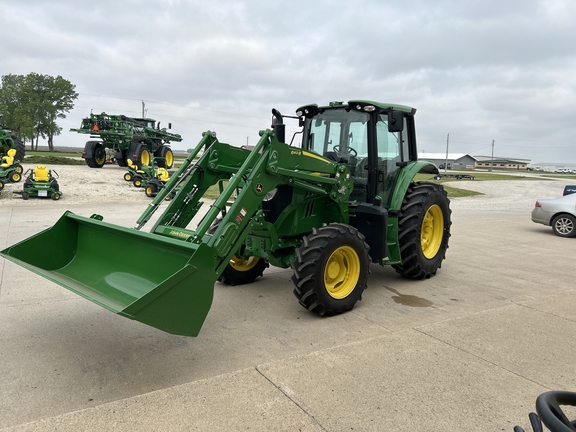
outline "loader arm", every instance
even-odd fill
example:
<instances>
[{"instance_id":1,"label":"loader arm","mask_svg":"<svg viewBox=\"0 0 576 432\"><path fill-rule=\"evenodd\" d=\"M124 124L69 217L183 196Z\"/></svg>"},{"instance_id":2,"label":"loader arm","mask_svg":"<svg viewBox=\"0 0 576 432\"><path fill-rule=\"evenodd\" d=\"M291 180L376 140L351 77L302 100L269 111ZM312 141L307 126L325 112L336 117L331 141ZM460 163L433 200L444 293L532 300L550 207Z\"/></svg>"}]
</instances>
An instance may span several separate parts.
<instances>
[{"instance_id":1,"label":"loader arm","mask_svg":"<svg viewBox=\"0 0 576 432\"><path fill-rule=\"evenodd\" d=\"M188 179L152 228L151 232L200 245L205 244L214 250L216 257L215 276L219 276L235 253L240 249L250 234L256 231L268 238L278 239L276 225L266 222L263 214L262 203L268 193L285 184L306 192L310 201L312 196L334 203L339 214L337 220L347 222L348 200L353 184L346 165L333 162L312 152L303 151L278 141L272 130L262 131L261 138L254 149L250 151L221 143L215 139L209 148L193 167ZM228 180L227 186L209 209L194 231L186 227L202 206L202 198L208 188L223 180ZM222 218L213 234L206 234L219 216ZM233 199L234 192L239 194ZM310 226L306 231L312 231Z\"/></svg>"},{"instance_id":2,"label":"loader arm","mask_svg":"<svg viewBox=\"0 0 576 432\"><path fill-rule=\"evenodd\" d=\"M266 194L282 184L307 192L307 200L318 199L321 207L330 205L338 220L347 220L347 200L353 185L346 165L334 163L312 152L306 152L279 142L272 130L261 131L261 138L252 152L219 142L212 133L206 132L194 152L207 148L196 164L189 158L163 193L146 210L137 223L139 229L158 207L159 201L172 188L180 188L149 233L104 222L102 216L83 217L67 211L54 226L0 252L2 256L115 313L171 333L192 336L197 335L211 307L214 285L219 275L250 234L256 230L261 238L278 240L277 226L263 218L262 203ZM187 227L202 205L201 199L208 187L225 179L229 182L195 229ZM145 260L132 251L155 250L154 260ZM207 232L219 215L224 215L213 235ZM235 191L240 191L228 211L223 213ZM36 254L51 246L53 254ZM304 225L300 230L313 229Z\"/></svg>"}]
</instances>

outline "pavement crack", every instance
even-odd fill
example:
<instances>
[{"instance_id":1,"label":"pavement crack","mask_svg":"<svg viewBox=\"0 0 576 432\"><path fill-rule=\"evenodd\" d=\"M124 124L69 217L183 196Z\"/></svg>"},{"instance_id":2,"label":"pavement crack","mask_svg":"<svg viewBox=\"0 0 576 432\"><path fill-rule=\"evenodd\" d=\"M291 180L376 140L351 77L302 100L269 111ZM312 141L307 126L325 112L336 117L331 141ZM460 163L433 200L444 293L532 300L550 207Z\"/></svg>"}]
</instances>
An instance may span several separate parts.
<instances>
[{"instance_id":1,"label":"pavement crack","mask_svg":"<svg viewBox=\"0 0 576 432\"><path fill-rule=\"evenodd\" d=\"M261 371L257 365L255 369L259 374L273 386L301 411L317 425L322 430L327 432L328 430L309 412L300 404L284 389L278 385L274 382Z\"/></svg>"}]
</instances>

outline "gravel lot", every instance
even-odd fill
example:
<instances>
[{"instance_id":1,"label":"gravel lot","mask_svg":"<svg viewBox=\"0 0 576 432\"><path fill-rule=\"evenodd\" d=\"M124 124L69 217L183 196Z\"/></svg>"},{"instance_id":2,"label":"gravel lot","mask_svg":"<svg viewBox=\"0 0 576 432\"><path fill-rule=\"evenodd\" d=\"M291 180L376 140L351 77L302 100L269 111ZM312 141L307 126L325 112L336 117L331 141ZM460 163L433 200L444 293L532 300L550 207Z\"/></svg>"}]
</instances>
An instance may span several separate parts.
<instances>
[{"instance_id":1,"label":"gravel lot","mask_svg":"<svg viewBox=\"0 0 576 432\"><path fill-rule=\"evenodd\" d=\"M66 207L75 204L81 204L93 202L130 202L146 204L150 202L150 198L146 197L143 188L135 188L131 182L127 182L122 178L127 169L117 166L107 165L100 169L92 169L84 165L53 165L47 167L53 172L58 174L58 182L63 195L59 201L55 202L50 199L34 198L24 201L19 194L14 194L13 191L20 191L23 187L23 180L18 183L7 183L4 189L0 194L0 205L7 203L11 205L31 205L35 206L56 205ZM24 173L35 166L23 163Z\"/></svg>"},{"instance_id":2,"label":"gravel lot","mask_svg":"<svg viewBox=\"0 0 576 432\"><path fill-rule=\"evenodd\" d=\"M21 196L11 192L21 190L23 186L23 182L12 184L8 183L0 194L0 206L9 203L13 205L49 206L58 205L64 208L73 204L127 202L140 203L144 206L150 202L143 189L134 187L130 182L126 182L123 178L125 168L111 165L107 165L100 169L91 169L83 165L55 165L47 167L58 173L59 177L58 181L63 195L60 201L56 202L49 199L31 198L27 201L22 200ZM451 206L452 210L485 210L530 212L537 198L552 196L561 196L564 186L575 181L558 179L540 180L481 181L457 180L445 183L450 186L476 191L485 194L478 196L451 199ZM35 166L23 164L25 171Z\"/></svg>"}]
</instances>

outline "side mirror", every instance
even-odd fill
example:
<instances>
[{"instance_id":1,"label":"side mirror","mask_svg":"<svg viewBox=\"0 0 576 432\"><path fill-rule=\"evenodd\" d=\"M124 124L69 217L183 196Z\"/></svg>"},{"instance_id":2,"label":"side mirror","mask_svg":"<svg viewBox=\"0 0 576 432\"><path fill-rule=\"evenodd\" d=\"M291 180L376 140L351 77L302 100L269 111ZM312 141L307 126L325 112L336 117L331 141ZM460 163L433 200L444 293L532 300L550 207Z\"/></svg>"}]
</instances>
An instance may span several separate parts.
<instances>
[{"instance_id":1,"label":"side mirror","mask_svg":"<svg viewBox=\"0 0 576 432\"><path fill-rule=\"evenodd\" d=\"M392 133L393 132L401 132L404 126L403 119L403 114L401 111L389 110L388 113L388 131Z\"/></svg>"}]
</instances>

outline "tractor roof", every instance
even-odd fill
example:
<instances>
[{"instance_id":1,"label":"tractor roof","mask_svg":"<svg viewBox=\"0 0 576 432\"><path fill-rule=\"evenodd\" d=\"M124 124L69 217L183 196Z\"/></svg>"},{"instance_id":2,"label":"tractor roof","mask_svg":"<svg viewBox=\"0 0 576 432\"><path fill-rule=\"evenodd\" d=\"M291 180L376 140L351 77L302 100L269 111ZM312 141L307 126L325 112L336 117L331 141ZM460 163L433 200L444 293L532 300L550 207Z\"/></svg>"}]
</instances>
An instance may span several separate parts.
<instances>
[{"instance_id":1,"label":"tractor roof","mask_svg":"<svg viewBox=\"0 0 576 432\"><path fill-rule=\"evenodd\" d=\"M351 100L346 103L342 101L330 102L328 106L319 106L316 104L311 104L300 107L295 111L298 113L303 113L307 111L312 111L325 110L350 107L352 109L360 111L372 111L376 110L386 112L391 108L394 110L402 111L414 115L417 109L404 105L378 102L367 100Z\"/></svg>"}]
</instances>

